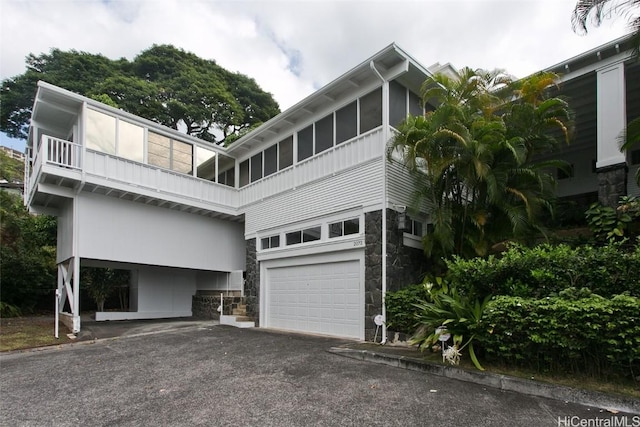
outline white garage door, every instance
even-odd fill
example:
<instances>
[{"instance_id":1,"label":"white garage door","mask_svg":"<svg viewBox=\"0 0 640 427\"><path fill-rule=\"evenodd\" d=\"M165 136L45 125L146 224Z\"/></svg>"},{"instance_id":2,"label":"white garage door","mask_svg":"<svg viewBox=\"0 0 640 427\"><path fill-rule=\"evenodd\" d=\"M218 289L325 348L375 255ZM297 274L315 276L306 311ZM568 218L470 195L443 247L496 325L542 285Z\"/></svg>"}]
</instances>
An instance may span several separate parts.
<instances>
[{"instance_id":1,"label":"white garage door","mask_svg":"<svg viewBox=\"0 0 640 427\"><path fill-rule=\"evenodd\" d=\"M360 290L360 265L358 260L272 268L267 269L267 281L266 318L268 327L354 338L363 338L363 313L361 309L364 303Z\"/></svg>"}]
</instances>

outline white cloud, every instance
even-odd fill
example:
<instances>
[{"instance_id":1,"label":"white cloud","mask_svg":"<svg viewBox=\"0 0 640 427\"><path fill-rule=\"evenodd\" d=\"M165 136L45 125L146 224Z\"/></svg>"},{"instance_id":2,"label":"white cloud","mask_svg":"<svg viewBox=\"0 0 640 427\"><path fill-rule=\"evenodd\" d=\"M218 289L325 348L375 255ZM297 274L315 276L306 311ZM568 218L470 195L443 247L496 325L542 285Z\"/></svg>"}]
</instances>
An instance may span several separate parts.
<instances>
[{"instance_id":1,"label":"white cloud","mask_svg":"<svg viewBox=\"0 0 640 427\"><path fill-rule=\"evenodd\" d=\"M591 28L587 36L581 37L571 31L570 16L576 0L440 0L406 1L308 0L304 1L104 0L1 0L0 5L0 78L4 79L25 72L25 55L45 53L54 48L100 53L112 59L123 57L130 59L153 44L170 44L209 59L232 71L238 71L254 78L263 89L272 93L283 109L289 107L394 41L427 67L436 62L464 66L505 69L516 76L523 76L581 53L622 35L627 31L624 18L605 22L601 28Z\"/></svg>"}]
</instances>

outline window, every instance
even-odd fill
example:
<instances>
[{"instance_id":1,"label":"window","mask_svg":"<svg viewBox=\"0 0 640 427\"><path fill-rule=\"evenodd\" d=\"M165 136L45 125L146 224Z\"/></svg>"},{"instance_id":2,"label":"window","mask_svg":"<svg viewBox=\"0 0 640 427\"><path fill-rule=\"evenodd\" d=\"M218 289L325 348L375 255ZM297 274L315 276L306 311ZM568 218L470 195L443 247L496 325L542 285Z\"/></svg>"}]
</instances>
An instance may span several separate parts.
<instances>
[{"instance_id":1,"label":"window","mask_svg":"<svg viewBox=\"0 0 640 427\"><path fill-rule=\"evenodd\" d=\"M406 233L419 237L423 237L423 226L422 222L415 220L411 218L408 218L407 222L407 226Z\"/></svg>"},{"instance_id":2,"label":"window","mask_svg":"<svg viewBox=\"0 0 640 427\"><path fill-rule=\"evenodd\" d=\"M248 159L239 164L239 170L240 174L239 181L239 186L241 187L246 186L249 182L249 161Z\"/></svg>"},{"instance_id":3,"label":"window","mask_svg":"<svg viewBox=\"0 0 640 427\"><path fill-rule=\"evenodd\" d=\"M322 119L315 123L315 154L321 152L333 147L333 114L330 114Z\"/></svg>"},{"instance_id":4,"label":"window","mask_svg":"<svg viewBox=\"0 0 640 427\"><path fill-rule=\"evenodd\" d=\"M192 152L193 148L191 144L176 141L162 135L152 132L148 132L148 163L157 166L187 174L192 174L192 168L193 156Z\"/></svg>"},{"instance_id":5,"label":"window","mask_svg":"<svg viewBox=\"0 0 640 427\"><path fill-rule=\"evenodd\" d=\"M360 98L360 132L361 134L373 129L382 125L382 89L380 88Z\"/></svg>"},{"instance_id":6,"label":"window","mask_svg":"<svg viewBox=\"0 0 640 427\"><path fill-rule=\"evenodd\" d=\"M406 119L407 113L407 89L403 86L395 81L391 81L389 84L389 115L390 125L397 128L400 123Z\"/></svg>"},{"instance_id":7,"label":"window","mask_svg":"<svg viewBox=\"0 0 640 427\"><path fill-rule=\"evenodd\" d=\"M262 178L262 152L261 152L251 157L251 182L254 182Z\"/></svg>"},{"instance_id":8,"label":"window","mask_svg":"<svg viewBox=\"0 0 640 427\"><path fill-rule=\"evenodd\" d=\"M285 169L293 164L293 135L283 140L278 143L279 149L279 170Z\"/></svg>"},{"instance_id":9,"label":"window","mask_svg":"<svg viewBox=\"0 0 640 427\"><path fill-rule=\"evenodd\" d=\"M219 170L218 179L218 183L233 187L235 187L235 159L222 154L218 154L218 166Z\"/></svg>"},{"instance_id":10,"label":"window","mask_svg":"<svg viewBox=\"0 0 640 427\"><path fill-rule=\"evenodd\" d=\"M266 237L261 239L261 249L266 250L264 249L276 248L280 246L280 236L278 235L273 235L275 236Z\"/></svg>"},{"instance_id":11,"label":"window","mask_svg":"<svg viewBox=\"0 0 640 427\"><path fill-rule=\"evenodd\" d=\"M302 230L302 241L305 242L309 242L313 241L320 240L321 236L321 227L317 226L319 227L315 227Z\"/></svg>"},{"instance_id":12,"label":"window","mask_svg":"<svg viewBox=\"0 0 640 427\"><path fill-rule=\"evenodd\" d=\"M171 158L171 140L164 136L149 131L148 136L148 162L149 164L165 168L170 170Z\"/></svg>"},{"instance_id":13,"label":"window","mask_svg":"<svg viewBox=\"0 0 640 427\"><path fill-rule=\"evenodd\" d=\"M355 101L350 104L336 111L336 145L348 140L356 136L357 136L357 103Z\"/></svg>"},{"instance_id":14,"label":"window","mask_svg":"<svg viewBox=\"0 0 640 427\"><path fill-rule=\"evenodd\" d=\"M144 128L118 119L118 129L117 152L120 157L126 158L135 161L140 162L144 162Z\"/></svg>"},{"instance_id":15,"label":"window","mask_svg":"<svg viewBox=\"0 0 640 427\"><path fill-rule=\"evenodd\" d=\"M417 95L412 92L409 92L409 113L413 116L418 116L423 115L423 110L421 98Z\"/></svg>"},{"instance_id":16,"label":"window","mask_svg":"<svg viewBox=\"0 0 640 427\"><path fill-rule=\"evenodd\" d=\"M171 169L175 171L187 174L192 174L192 165L193 161L192 156L192 145L178 141L172 140L172 162Z\"/></svg>"},{"instance_id":17,"label":"window","mask_svg":"<svg viewBox=\"0 0 640 427\"><path fill-rule=\"evenodd\" d=\"M216 154L214 151L210 150L200 147L195 147L196 157L196 177L204 179L211 181L215 181L216 175Z\"/></svg>"},{"instance_id":18,"label":"window","mask_svg":"<svg viewBox=\"0 0 640 427\"><path fill-rule=\"evenodd\" d=\"M287 233L285 234L286 240L286 245L291 245L308 242L316 241L321 239L321 226L312 227Z\"/></svg>"},{"instance_id":19,"label":"window","mask_svg":"<svg viewBox=\"0 0 640 427\"><path fill-rule=\"evenodd\" d=\"M277 160L278 162L278 146L279 145L275 144L264 151L264 177L268 176L276 172L278 169Z\"/></svg>"},{"instance_id":20,"label":"window","mask_svg":"<svg viewBox=\"0 0 640 427\"><path fill-rule=\"evenodd\" d=\"M298 132L298 154L297 158L298 162L299 162L313 155L313 125L311 125Z\"/></svg>"},{"instance_id":21,"label":"window","mask_svg":"<svg viewBox=\"0 0 640 427\"><path fill-rule=\"evenodd\" d=\"M286 245L289 245L298 244L302 242L302 232L300 231L296 231L294 232L286 233Z\"/></svg>"},{"instance_id":22,"label":"window","mask_svg":"<svg viewBox=\"0 0 640 427\"><path fill-rule=\"evenodd\" d=\"M86 144L87 148L110 154L116 155L116 118L87 108L87 117Z\"/></svg>"},{"instance_id":23,"label":"window","mask_svg":"<svg viewBox=\"0 0 640 427\"><path fill-rule=\"evenodd\" d=\"M359 225L359 219L357 218L347 220L329 224L329 238L339 237L348 235L357 234L360 232Z\"/></svg>"}]
</instances>

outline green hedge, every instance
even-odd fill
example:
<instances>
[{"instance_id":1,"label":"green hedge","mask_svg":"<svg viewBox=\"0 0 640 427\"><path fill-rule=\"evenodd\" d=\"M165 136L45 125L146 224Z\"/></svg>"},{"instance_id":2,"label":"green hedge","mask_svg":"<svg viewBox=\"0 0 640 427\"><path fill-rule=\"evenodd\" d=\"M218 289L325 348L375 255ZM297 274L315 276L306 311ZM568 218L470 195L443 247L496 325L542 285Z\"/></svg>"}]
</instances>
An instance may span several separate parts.
<instances>
[{"instance_id":1,"label":"green hedge","mask_svg":"<svg viewBox=\"0 0 640 427\"><path fill-rule=\"evenodd\" d=\"M387 293L385 298L386 312L386 325L390 330L407 334L413 334L417 327L417 318L418 308L413 305L424 300L429 300L429 294L424 284L417 284L408 286L401 290Z\"/></svg>"},{"instance_id":2,"label":"green hedge","mask_svg":"<svg viewBox=\"0 0 640 427\"><path fill-rule=\"evenodd\" d=\"M612 243L603 247L584 246L573 248L566 245L556 245L544 244L531 249L515 246L503 253L501 257L478 258L466 260L457 257L447 262L447 279L454 284L460 292L481 298L491 295L502 295L538 298L555 295L568 287L587 288L599 295L607 297L627 292L631 295L640 297L640 244L630 251L624 249L619 243Z\"/></svg>"},{"instance_id":3,"label":"green hedge","mask_svg":"<svg viewBox=\"0 0 640 427\"><path fill-rule=\"evenodd\" d=\"M627 295L617 295L610 299L593 294L587 289L578 290L571 288L561 292L558 296L539 299L503 296L496 297L487 305L481 325L474 331L476 342L481 346L485 360L496 360L511 365L525 366L540 371L563 372L580 372L599 376L613 374L633 377L640 375L640 298Z\"/></svg>"}]
</instances>

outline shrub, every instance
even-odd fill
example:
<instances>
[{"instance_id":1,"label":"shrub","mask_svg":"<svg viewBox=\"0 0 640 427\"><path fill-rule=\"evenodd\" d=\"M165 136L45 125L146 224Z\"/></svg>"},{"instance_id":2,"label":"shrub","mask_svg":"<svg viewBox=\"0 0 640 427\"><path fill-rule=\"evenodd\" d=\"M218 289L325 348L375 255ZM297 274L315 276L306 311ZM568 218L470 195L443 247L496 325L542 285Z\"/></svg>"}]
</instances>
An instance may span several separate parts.
<instances>
[{"instance_id":1,"label":"shrub","mask_svg":"<svg viewBox=\"0 0 640 427\"><path fill-rule=\"evenodd\" d=\"M478 370L484 370L480 364L475 354L473 343L475 332L482 319L488 298L482 301L459 294L454 286L448 284L438 277L436 284L428 284L429 300L420 302L414 306L419 309L417 315L419 327L410 342L417 344L422 351L429 349L434 345L439 343L439 339L442 332L441 327L447 329L453 340L453 345L442 353L452 364L457 364L462 350L467 347L471 359Z\"/></svg>"},{"instance_id":2,"label":"shrub","mask_svg":"<svg viewBox=\"0 0 640 427\"><path fill-rule=\"evenodd\" d=\"M618 209L608 206L604 206L597 202L590 205L589 209L585 213L588 224L594 235L598 239L602 241L609 239L621 238L626 235L633 235L638 233L637 224L640 219L640 198L627 196L620 197Z\"/></svg>"},{"instance_id":3,"label":"shrub","mask_svg":"<svg viewBox=\"0 0 640 427\"><path fill-rule=\"evenodd\" d=\"M398 291L387 293L385 298L386 310L386 323L388 328L394 331L403 333L410 335L414 333L417 327L417 321L418 308L414 305L421 301L429 300L429 293L426 284L414 284L406 287Z\"/></svg>"},{"instance_id":4,"label":"shrub","mask_svg":"<svg viewBox=\"0 0 640 427\"><path fill-rule=\"evenodd\" d=\"M611 242L599 249L588 245L572 248L566 245L555 245L545 244L532 248L526 248L516 245L512 246L499 258L494 256L465 260L457 257L447 262L447 279L455 284L460 292L480 299L490 295L504 295L531 298L539 298L555 295L569 287L587 288L600 295L608 297L626 292L634 296L640 296L640 245L636 245L633 251L623 249L624 242Z\"/></svg>"},{"instance_id":5,"label":"shrub","mask_svg":"<svg viewBox=\"0 0 640 427\"><path fill-rule=\"evenodd\" d=\"M16 317L20 317L21 315L21 310L16 306L0 301L0 317L3 318Z\"/></svg>"},{"instance_id":6,"label":"shrub","mask_svg":"<svg viewBox=\"0 0 640 427\"><path fill-rule=\"evenodd\" d=\"M542 371L573 373L581 372L597 376L613 374L634 377L640 373L640 298L627 295L617 295L610 299L599 296L586 289L568 288L557 296L538 299L507 296L498 296L488 303L481 323L474 328L476 342L480 344L487 360L494 359L508 364L524 366Z\"/></svg>"}]
</instances>

